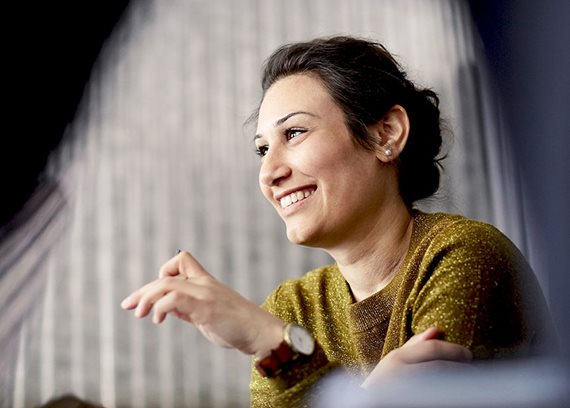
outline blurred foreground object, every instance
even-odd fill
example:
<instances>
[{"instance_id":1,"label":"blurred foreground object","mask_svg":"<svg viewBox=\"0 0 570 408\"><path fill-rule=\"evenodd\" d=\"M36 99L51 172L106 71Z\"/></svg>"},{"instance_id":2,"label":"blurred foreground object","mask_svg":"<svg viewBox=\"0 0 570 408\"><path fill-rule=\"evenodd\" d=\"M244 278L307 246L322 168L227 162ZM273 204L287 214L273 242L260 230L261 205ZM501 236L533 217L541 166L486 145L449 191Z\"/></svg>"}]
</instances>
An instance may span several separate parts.
<instances>
[{"instance_id":1,"label":"blurred foreground object","mask_svg":"<svg viewBox=\"0 0 570 408\"><path fill-rule=\"evenodd\" d=\"M496 362L482 363L460 369L455 368L427 369L408 376L403 376L386 382L374 389L365 391L349 383L348 378L342 375L332 376L324 381L323 397L318 401L317 408L366 408L371 407L394 408L504 408L508 407L527 408L557 408L570 406L570 372L558 361L537 359L506 362Z\"/></svg>"},{"instance_id":2,"label":"blurred foreground object","mask_svg":"<svg viewBox=\"0 0 570 408\"><path fill-rule=\"evenodd\" d=\"M42 408L102 408L102 405L96 405L90 402L80 399L73 395L63 395L63 396L53 399L49 401L45 404L40 407Z\"/></svg>"}]
</instances>

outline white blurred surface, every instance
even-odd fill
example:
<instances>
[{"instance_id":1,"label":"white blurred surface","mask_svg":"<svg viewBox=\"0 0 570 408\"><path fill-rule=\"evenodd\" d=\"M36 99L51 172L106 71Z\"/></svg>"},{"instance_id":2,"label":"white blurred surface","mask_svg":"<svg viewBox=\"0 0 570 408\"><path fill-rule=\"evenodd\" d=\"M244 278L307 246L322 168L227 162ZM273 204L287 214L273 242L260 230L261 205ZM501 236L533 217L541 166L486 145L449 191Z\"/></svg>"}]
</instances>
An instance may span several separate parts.
<instances>
[{"instance_id":1,"label":"white blurred surface","mask_svg":"<svg viewBox=\"0 0 570 408\"><path fill-rule=\"evenodd\" d=\"M570 374L560 361L538 360L529 360L520 362L484 363L465 369L443 368L435 371L431 370L404 377L397 378L366 391L351 383L345 375L337 374L325 380L325 387L322 393L322 398L317 401L316 408L370 408L374 407L391 408L539 408L562 408L570 406Z\"/></svg>"}]
</instances>

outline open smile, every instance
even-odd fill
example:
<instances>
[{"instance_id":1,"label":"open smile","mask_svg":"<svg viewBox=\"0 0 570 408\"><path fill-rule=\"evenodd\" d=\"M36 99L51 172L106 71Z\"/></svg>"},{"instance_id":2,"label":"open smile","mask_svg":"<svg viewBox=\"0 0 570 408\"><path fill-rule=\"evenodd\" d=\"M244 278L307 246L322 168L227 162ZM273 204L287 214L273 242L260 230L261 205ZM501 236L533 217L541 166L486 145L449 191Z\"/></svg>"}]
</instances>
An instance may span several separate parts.
<instances>
[{"instance_id":1,"label":"open smile","mask_svg":"<svg viewBox=\"0 0 570 408\"><path fill-rule=\"evenodd\" d=\"M312 187L304 188L294 191L283 196L278 199L282 209L284 209L294 204L304 200L311 196L316 189L316 188Z\"/></svg>"}]
</instances>

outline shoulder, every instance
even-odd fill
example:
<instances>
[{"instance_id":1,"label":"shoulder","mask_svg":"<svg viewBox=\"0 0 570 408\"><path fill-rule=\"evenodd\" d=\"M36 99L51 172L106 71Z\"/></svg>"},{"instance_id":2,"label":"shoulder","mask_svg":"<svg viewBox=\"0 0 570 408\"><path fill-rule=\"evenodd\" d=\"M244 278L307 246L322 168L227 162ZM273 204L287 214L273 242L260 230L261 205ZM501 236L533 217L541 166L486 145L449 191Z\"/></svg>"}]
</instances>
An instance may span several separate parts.
<instances>
[{"instance_id":1,"label":"shoulder","mask_svg":"<svg viewBox=\"0 0 570 408\"><path fill-rule=\"evenodd\" d=\"M524 258L518 249L508 237L491 224L467 218L460 215L440 213L431 214L419 213L416 217L424 226L419 238L420 241L424 241L424 246L428 253L441 255L453 252L460 252L466 255L470 255L481 260L492 261L523 260Z\"/></svg>"},{"instance_id":2,"label":"shoulder","mask_svg":"<svg viewBox=\"0 0 570 408\"><path fill-rule=\"evenodd\" d=\"M416 216L420 219L419 227L410 262L411 278L416 280L415 291L430 292L436 286L440 288L459 288L477 287L483 290L500 287L517 287L528 284L534 285L535 278L533 271L520 251L503 233L490 224L466 218L462 216L446 214L426 214L422 213Z\"/></svg>"},{"instance_id":3,"label":"shoulder","mask_svg":"<svg viewBox=\"0 0 570 408\"><path fill-rule=\"evenodd\" d=\"M500 231L490 224L466 218L462 216L445 214L422 214L428 227L424 229L415 250L417 273L416 289L424 293L432 292L436 286L440 290L452 290L468 291L477 289L476 297L482 297L481 291L508 289L517 292L525 285L536 286L534 273L519 249Z\"/></svg>"}]
</instances>

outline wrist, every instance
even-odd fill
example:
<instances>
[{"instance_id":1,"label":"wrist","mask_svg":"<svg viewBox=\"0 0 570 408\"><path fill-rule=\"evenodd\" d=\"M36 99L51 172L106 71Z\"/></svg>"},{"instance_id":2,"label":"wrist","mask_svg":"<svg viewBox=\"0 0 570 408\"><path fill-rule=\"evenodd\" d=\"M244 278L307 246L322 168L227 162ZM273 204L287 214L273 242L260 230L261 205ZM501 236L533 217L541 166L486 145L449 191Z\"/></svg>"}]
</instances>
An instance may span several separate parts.
<instances>
[{"instance_id":1,"label":"wrist","mask_svg":"<svg viewBox=\"0 0 570 408\"><path fill-rule=\"evenodd\" d=\"M264 377L274 377L285 371L289 370L292 364L301 357L307 357L313 354L315 347L315 341L311 334L303 327L295 323L289 323L283 327L281 336L282 340L277 347L273 348L266 354L257 356L255 366L259 373Z\"/></svg>"},{"instance_id":2,"label":"wrist","mask_svg":"<svg viewBox=\"0 0 570 408\"><path fill-rule=\"evenodd\" d=\"M260 331L258 335L258 343L253 354L258 358L266 356L273 350L277 348L283 340L283 331L286 324L285 322L273 316L272 315L270 321L263 325L263 330Z\"/></svg>"}]
</instances>

